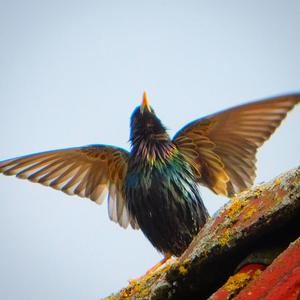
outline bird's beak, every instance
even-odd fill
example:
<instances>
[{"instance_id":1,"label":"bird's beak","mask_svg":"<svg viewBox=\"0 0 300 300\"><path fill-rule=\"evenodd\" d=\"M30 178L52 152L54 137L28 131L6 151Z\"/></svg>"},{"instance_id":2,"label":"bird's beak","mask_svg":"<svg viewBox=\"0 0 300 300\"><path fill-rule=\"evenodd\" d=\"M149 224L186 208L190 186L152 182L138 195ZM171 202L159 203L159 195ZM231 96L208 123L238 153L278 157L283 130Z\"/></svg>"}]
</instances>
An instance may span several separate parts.
<instances>
[{"instance_id":1,"label":"bird's beak","mask_svg":"<svg viewBox=\"0 0 300 300\"><path fill-rule=\"evenodd\" d=\"M147 92L145 91L143 95L143 100L141 105L140 108L141 113L143 113L145 110L146 109L150 112L151 112L151 108L149 104Z\"/></svg>"}]
</instances>

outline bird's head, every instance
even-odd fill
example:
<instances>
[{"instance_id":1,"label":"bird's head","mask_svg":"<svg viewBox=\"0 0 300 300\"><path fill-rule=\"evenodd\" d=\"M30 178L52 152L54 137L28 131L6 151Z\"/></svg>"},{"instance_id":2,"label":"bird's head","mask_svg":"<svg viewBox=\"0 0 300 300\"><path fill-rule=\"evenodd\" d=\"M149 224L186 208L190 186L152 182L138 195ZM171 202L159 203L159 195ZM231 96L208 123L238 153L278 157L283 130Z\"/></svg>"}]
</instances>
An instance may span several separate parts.
<instances>
[{"instance_id":1,"label":"bird's head","mask_svg":"<svg viewBox=\"0 0 300 300\"><path fill-rule=\"evenodd\" d=\"M142 104L136 108L133 113L131 117L131 128L130 139L133 145L134 144L139 141L144 140L165 140L170 138L166 132L166 129L156 115L153 109L149 104L148 97L146 92L144 92Z\"/></svg>"}]
</instances>

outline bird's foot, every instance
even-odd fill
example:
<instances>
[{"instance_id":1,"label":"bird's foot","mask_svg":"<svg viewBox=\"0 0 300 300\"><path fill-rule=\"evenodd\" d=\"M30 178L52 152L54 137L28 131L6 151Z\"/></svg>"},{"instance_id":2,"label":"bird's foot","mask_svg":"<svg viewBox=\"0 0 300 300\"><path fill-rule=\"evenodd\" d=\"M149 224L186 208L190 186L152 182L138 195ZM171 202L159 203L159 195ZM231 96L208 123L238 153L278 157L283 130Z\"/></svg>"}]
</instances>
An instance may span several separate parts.
<instances>
[{"instance_id":1,"label":"bird's foot","mask_svg":"<svg viewBox=\"0 0 300 300\"><path fill-rule=\"evenodd\" d=\"M169 256L166 256L160 261L152 267L143 275L133 279L130 279L128 280L129 284L133 284L138 281L144 280L145 279L149 276L151 276L162 268L166 266L169 262L173 260L172 256L168 255Z\"/></svg>"}]
</instances>

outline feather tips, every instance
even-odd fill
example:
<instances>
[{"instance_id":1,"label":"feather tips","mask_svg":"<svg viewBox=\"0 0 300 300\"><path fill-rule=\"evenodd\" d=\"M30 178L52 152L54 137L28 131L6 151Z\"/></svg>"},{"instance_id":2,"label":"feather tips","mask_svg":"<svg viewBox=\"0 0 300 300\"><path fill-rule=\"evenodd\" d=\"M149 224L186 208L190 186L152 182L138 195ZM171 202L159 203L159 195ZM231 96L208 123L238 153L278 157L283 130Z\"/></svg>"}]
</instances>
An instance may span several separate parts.
<instances>
[{"instance_id":1,"label":"feather tips","mask_svg":"<svg viewBox=\"0 0 300 300\"><path fill-rule=\"evenodd\" d=\"M271 135L280 124L287 114L300 100L300 94L292 94L286 96L276 97L268 100L258 101L243 105L194 121L186 126L176 134L173 140L179 149L194 166L195 172L198 176L200 182L206 185L216 193L230 196L251 186L255 178L255 164L256 160L255 156L258 147L262 145Z\"/></svg>"},{"instance_id":2,"label":"feather tips","mask_svg":"<svg viewBox=\"0 0 300 300\"><path fill-rule=\"evenodd\" d=\"M77 195L81 197L89 198L98 204L102 204L104 200L110 195L110 202L114 203L109 214L112 219L123 227L127 227L129 223L132 223L134 228L138 226L132 221L126 208L123 184L127 169L128 154L125 150L114 147L99 145L90 146L51 151L40 153L0 162L0 172L6 175L14 175L21 179L25 179L45 185L64 192L69 195Z\"/></svg>"}]
</instances>

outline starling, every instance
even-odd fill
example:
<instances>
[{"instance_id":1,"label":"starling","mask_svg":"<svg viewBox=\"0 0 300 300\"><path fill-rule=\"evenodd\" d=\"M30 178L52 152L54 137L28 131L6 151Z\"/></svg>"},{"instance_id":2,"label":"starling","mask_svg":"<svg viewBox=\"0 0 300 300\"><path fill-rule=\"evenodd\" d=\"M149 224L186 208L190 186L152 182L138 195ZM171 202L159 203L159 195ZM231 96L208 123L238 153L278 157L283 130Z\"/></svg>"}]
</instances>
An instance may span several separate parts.
<instances>
[{"instance_id":1,"label":"starling","mask_svg":"<svg viewBox=\"0 0 300 300\"><path fill-rule=\"evenodd\" d=\"M180 256L207 220L209 215L202 201L198 188L200 183L209 188L215 193L229 197L252 186L255 176L256 150L266 141L293 107L300 101L300 94L291 94L254 102L239 106L193 121L178 131L172 139L148 102L147 94L144 93L143 101L134 111L131 117L130 132L131 152L114 146L100 144L38 153L0 162L0 172L6 175L12 175L48 186L72 195L88 198L99 204L108 199L108 212L110 219L125 228L130 224L132 228L141 230L157 250L163 253L165 257Z\"/></svg>"}]
</instances>

